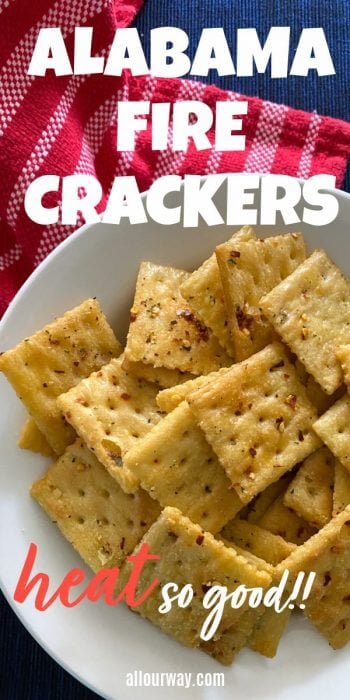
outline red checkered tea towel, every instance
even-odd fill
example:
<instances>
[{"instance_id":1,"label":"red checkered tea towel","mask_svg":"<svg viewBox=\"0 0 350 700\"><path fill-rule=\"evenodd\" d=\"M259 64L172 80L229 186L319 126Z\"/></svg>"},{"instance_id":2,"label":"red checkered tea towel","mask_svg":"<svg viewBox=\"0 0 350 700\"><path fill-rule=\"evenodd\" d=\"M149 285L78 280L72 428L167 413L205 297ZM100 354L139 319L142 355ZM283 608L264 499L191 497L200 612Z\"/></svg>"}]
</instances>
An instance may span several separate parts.
<instances>
[{"instance_id":1,"label":"red checkered tea towel","mask_svg":"<svg viewBox=\"0 0 350 700\"><path fill-rule=\"evenodd\" d=\"M27 72L39 29L43 27L60 27L71 58L73 54L74 27L94 27L94 54L107 56L116 28L130 25L143 0L39 0L29 3L25 0L0 0L0 16L2 35L0 46L0 165L1 173L0 208L0 314L5 310L9 302L25 279L56 245L72 232L73 227L57 224L43 227L32 222L24 211L24 195L30 183L42 174L66 175L76 173L92 174L102 183L105 201L115 175L135 175L141 190L147 189L155 178L167 174L234 172L282 173L306 178L317 173L333 174L341 186L350 152L350 124L330 118L303 112L255 98L245 97L194 81L179 79L158 79L149 76L134 78L127 73L120 79L103 75L56 77L50 70L44 78L29 76ZM164 151L151 151L150 126L147 131L139 133L135 152L116 152L117 101L126 100L174 101L196 98L213 107L218 100L248 100L248 115L244 119L246 151L218 153L214 147L198 152L191 145L185 153L171 150L171 128L169 134L169 148ZM213 131L208 136L213 143Z\"/></svg>"}]
</instances>

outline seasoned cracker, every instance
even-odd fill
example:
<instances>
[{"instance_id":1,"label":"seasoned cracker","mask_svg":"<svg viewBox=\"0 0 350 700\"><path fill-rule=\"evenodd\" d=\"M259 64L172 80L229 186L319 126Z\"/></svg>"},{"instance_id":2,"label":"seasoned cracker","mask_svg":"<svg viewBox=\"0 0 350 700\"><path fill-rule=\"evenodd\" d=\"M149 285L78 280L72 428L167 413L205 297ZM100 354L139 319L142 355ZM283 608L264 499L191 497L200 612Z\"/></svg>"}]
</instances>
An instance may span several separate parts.
<instances>
[{"instance_id":1,"label":"seasoned cracker","mask_svg":"<svg viewBox=\"0 0 350 700\"><path fill-rule=\"evenodd\" d=\"M274 343L240 364L232 366L228 372L189 395L187 399L200 425L226 471L241 500L246 503L256 495L316 449L321 443L311 428L317 417L316 411L307 398L305 391L288 359L282 344Z\"/></svg>"},{"instance_id":2,"label":"seasoned cracker","mask_svg":"<svg viewBox=\"0 0 350 700\"><path fill-rule=\"evenodd\" d=\"M75 434L71 426L65 422L57 405L57 397L68 390L121 352L121 347L101 310L99 303L93 299L89 299L20 343L0 356L0 370L4 373L47 441L56 454L62 454L65 448L74 440Z\"/></svg>"},{"instance_id":3,"label":"seasoned cracker","mask_svg":"<svg viewBox=\"0 0 350 700\"><path fill-rule=\"evenodd\" d=\"M335 473L334 488L333 511L333 517L334 517L344 510L350 503L350 472L337 460L335 460Z\"/></svg>"},{"instance_id":4,"label":"seasoned cracker","mask_svg":"<svg viewBox=\"0 0 350 700\"><path fill-rule=\"evenodd\" d=\"M182 372L179 370L174 370L163 367L154 367L151 365L147 365L142 362L130 362L124 355L123 365L123 369L127 372L136 377L149 382L154 383L161 389L166 389L180 385L194 379L194 375L187 372Z\"/></svg>"},{"instance_id":5,"label":"seasoned cracker","mask_svg":"<svg viewBox=\"0 0 350 700\"><path fill-rule=\"evenodd\" d=\"M295 512L284 505L284 495L282 493L264 514L261 518L258 523L260 527L264 528L288 541L297 545L301 545L313 535L315 534L316 530L312 525L302 518L298 516Z\"/></svg>"},{"instance_id":6,"label":"seasoned cracker","mask_svg":"<svg viewBox=\"0 0 350 700\"><path fill-rule=\"evenodd\" d=\"M306 368L327 394L331 394L341 385L343 378L340 363L336 355L336 350L339 345L350 343L350 283L328 257L324 251L320 250L315 252L289 276L260 301L260 305L265 315Z\"/></svg>"},{"instance_id":7,"label":"seasoned cracker","mask_svg":"<svg viewBox=\"0 0 350 700\"><path fill-rule=\"evenodd\" d=\"M123 355L91 375L58 399L58 404L66 418L94 454L127 492L137 486L137 480L124 464L124 458L127 451L146 435L155 424L160 420L162 413L156 404L157 386L142 379L139 379L123 370Z\"/></svg>"},{"instance_id":8,"label":"seasoned cracker","mask_svg":"<svg viewBox=\"0 0 350 700\"><path fill-rule=\"evenodd\" d=\"M305 248L302 234L293 233L263 239L243 241L237 241L234 246L229 242L216 247L216 254L222 282L230 330L236 359L240 362L263 348L273 340L273 332L270 324L259 311L259 304L261 297L271 290L293 271L305 258Z\"/></svg>"},{"instance_id":9,"label":"seasoned cracker","mask_svg":"<svg viewBox=\"0 0 350 700\"><path fill-rule=\"evenodd\" d=\"M290 542L288 542L279 535L274 534L258 525L236 518L227 523L221 532L220 535L229 541L252 553L254 555L274 566L281 562L285 558L295 549L295 545Z\"/></svg>"},{"instance_id":10,"label":"seasoned cracker","mask_svg":"<svg viewBox=\"0 0 350 700\"><path fill-rule=\"evenodd\" d=\"M180 292L180 286L191 274L171 267L165 267L147 262L143 262L140 267L133 306L131 310L131 319L125 352L126 359L134 362L139 361L153 366L179 370L197 375L206 374L223 366L228 366L232 361L221 347L217 339L188 306Z\"/></svg>"},{"instance_id":11,"label":"seasoned cracker","mask_svg":"<svg viewBox=\"0 0 350 700\"><path fill-rule=\"evenodd\" d=\"M163 506L174 506L187 515L192 521L200 524L206 530L216 534L227 521L239 511L243 505L237 494L230 486L230 482L212 449L207 442L202 431L196 424L194 416L187 403L183 401L177 408L165 417L133 448L125 456L124 463L128 470L133 473L144 489Z\"/></svg>"},{"instance_id":12,"label":"seasoned cracker","mask_svg":"<svg viewBox=\"0 0 350 700\"><path fill-rule=\"evenodd\" d=\"M300 570L306 573L316 572L317 576L308 599L304 602L306 616L326 638L334 649L340 648L350 641L350 579L349 575L350 565L350 505L345 510L334 518L307 542L296 550L275 569L280 577L287 568L291 575L296 576Z\"/></svg>"},{"instance_id":13,"label":"seasoned cracker","mask_svg":"<svg viewBox=\"0 0 350 700\"><path fill-rule=\"evenodd\" d=\"M228 368L221 368L220 370L191 379L181 384L160 391L157 397L158 406L164 411L168 413L175 409L182 401L186 400L187 396L194 391L202 387L209 382L228 371Z\"/></svg>"},{"instance_id":14,"label":"seasoned cracker","mask_svg":"<svg viewBox=\"0 0 350 700\"><path fill-rule=\"evenodd\" d=\"M201 643L200 634L203 623L208 614L202 603L205 593L212 584L226 586L231 593L241 584L251 587L267 587L271 581L270 575L264 571L259 571L231 549L226 547L209 533L203 531L199 525L193 523L176 508L166 507L140 543L148 542L150 553L160 555L160 559L147 563L142 571L136 592L138 596L149 586L156 576L162 584L173 581L181 588L187 584L192 584L195 595L190 607L183 608L173 605L171 610L165 614L159 613L158 608L163 601L159 585L135 611L158 626L165 632L187 646L194 647ZM218 632L236 623L247 608L243 607L233 610L229 604L225 607ZM132 564L125 562L118 583L119 591L129 579Z\"/></svg>"},{"instance_id":15,"label":"seasoned cracker","mask_svg":"<svg viewBox=\"0 0 350 700\"><path fill-rule=\"evenodd\" d=\"M322 447L307 458L300 467L296 475L288 487L284 497L284 504L289 508L293 510L302 518L318 529L322 528L332 518L333 499L335 458L327 447Z\"/></svg>"},{"instance_id":16,"label":"seasoned cracker","mask_svg":"<svg viewBox=\"0 0 350 700\"><path fill-rule=\"evenodd\" d=\"M44 456L52 457L54 454L44 435L41 432L32 418L28 416L23 426L17 443L20 448L23 449L38 453Z\"/></svg>"},{"instance_id":17,"label":"seasoned cracker","mask_svg":"<svg viewBox=\"0 0 350 700\"><path fill-rule=\"evenodd\" d=\"M314 427L315 431L332 452L346 468L350 471L350 396L346 395L339 400L325 413L315 422Z\"/></svg>"},{"instance_id":18,"label":"seasoned cracker","mask_svg":"<svg viewBox=\"0 0 350 700\"><path fill-rule=\"evenodd\" d=\"M31 494L37 501L84 560L95 572L104 567L121 566L126 556L130 554L159 514L160 506L141 489L134 494L127 495L79 439L67 449L64 454L47 472L44 477L34 483L31 489Z\"/></svg>"},{"instance_id":19,"label":"seasoned cracker","mask_svg":"<svg viewBox=\"0 0 350 700\"><path fill-rule=\"evenodd\" d=\"M212 330L222 346L231 357L234 357L234 349L229 327L229 323L224 301L224 294L219 270L215 253L206 261L182 283L180 290L182 295L199 318L206 326ZM244 226L241 230L234 234L227 243L230 250L238 242L255 238L253 230L250 226Z\"/></svg>"}]
</instances>

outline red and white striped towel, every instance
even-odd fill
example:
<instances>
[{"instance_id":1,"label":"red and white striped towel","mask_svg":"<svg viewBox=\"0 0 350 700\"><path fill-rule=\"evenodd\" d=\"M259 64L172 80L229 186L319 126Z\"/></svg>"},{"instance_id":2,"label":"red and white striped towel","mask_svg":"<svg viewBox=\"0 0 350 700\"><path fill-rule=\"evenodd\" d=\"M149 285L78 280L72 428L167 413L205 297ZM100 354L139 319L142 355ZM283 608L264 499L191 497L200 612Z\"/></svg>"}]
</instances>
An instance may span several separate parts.
<instances>
[{"instance_id":1,"label":"red and white striped towel","mask_svg":"<svg viewBox=\"0 0 350 700\"><path fill-rule=\"evenodd\" d=\"M23 204L25 191L34 178L44 174L66 175L76 173L92 174L101 181L106 199L115 175L135 175L141 190L147 189L155 178L169 173L260 172L284 173L305 178L318 173L329 173L336 176L338 187L342 182L350 150L350 124L270 103L257 98L245 97L197 82L180 79L157 79L149 76L134 78L128 74L119 79L101 75L56 77L50 73L44 78L28 76L27 70L40 27L60 26L72 56L74 28L80 26L94 26L94 52L106 56L116 28L129 25L144 0L36 0L30 4L25 0L0 0L0 17L2 32L0 47L0 169L1 173L0 210L0 314L4 311L16 291L31 272L55 246L72 232L72 228L58 224L44 227L34 224L26 215ZM221 153L212 148L198 152L191 145L185 153L173 152L169 133L169 148L163 152L151 151L150 129L139 134L135 152L116 152L116 107L118 100L173 101L187 99L199 99L213 107L218 100L248 100L248 116L244 118L246 151ZM213 144L213 132L208 136Z\"/></svg>"}]
</instances>

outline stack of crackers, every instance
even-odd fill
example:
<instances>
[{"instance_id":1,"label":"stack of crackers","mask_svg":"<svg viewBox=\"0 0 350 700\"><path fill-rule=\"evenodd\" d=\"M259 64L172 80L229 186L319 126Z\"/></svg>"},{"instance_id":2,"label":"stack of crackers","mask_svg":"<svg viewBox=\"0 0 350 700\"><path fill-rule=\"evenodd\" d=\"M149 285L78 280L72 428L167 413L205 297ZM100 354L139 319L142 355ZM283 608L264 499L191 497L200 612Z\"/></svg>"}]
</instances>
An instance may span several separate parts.
<instances>
[{"instance_id":1,"label":"stack of crackers","mask_svg":"<svg viewBox=\"0 0 350 700\"><path fill-rule=\"evenodd\" d=\"M258 239L250 227L245 227L223 244L193 273L145 262L140 265L126 346L122 349L96 300L91 298L0 356L0 366L30 414L18 442L21 447L54 457L54 463L40 480L33 484L31 493L94 572L106 567L120 566L119 587L127 581L132 563L126 558L144 542L161 558L147 563L139 583L140 594L156 576L161 583L136 611L181 643L200 648L223 663L230 664L244 645L266 656L273 657L292 611L288 608L281 614L263 606L232 609L228 604L214 638L204 642L199 634L208 612L203 606L203 597L214 583L233 591L240 585L268 588L278 582L286 568L295 579L300 571L317 573L304 613L335 649L350 641L350 393L350 283L322 249L307 255L302 235L295 233ZM162 585L171 581L180 587L191 583L195 594L190 606L183 609L175 605L166 615L159 612Z\"/></svg>"}]
</instances>

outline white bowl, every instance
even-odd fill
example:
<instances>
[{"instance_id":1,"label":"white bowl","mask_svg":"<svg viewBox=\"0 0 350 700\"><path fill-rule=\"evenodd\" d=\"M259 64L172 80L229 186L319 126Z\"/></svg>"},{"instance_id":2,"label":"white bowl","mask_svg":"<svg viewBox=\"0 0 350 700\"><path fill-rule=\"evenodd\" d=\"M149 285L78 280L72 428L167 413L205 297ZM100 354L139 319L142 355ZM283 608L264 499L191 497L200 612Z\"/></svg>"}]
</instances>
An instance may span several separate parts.
<instances>
[{"instance_id":1,"label":"white bowl","mask_svg":"<svg viewBox=\"0 0 350 700\"><path fill-rule=\"evenodd\" d=\"M156 628L122 606L110 609L103 603L83 603L70 610L56 602L47 612L35 611L32 594L23 606L13 603L13 593L31 541L38 545L38 557L35 570L49 573L53 592L71 567L82 566L77 556L55 527L28 494L31 483L45 470L46 460L17 448L16 441L26 413L5 378L0 376L0 561L2 590L23 624L48 653L67 670L102 696L119 700L164 698L165 693L172 698L186 697L190 700L242 700L262 697L266 700L295 700L296 696L316 700L339 696L347 685L349 674L349 648L333 652L322 637L299 614L293 619L282 641L276 659L269 660L244 649L231 668L224 668L201 652L185 648L168 638ZM212 252L216 244L228 238L232 231L224 226L184 230L179 226L164 227L153 223L133 226L123 223L119 226L97 223L84 226L57 248L31 276L11 304L0 325L0 350L7 349L55 317L88 297L97 296L119 337L126 337L128 311L133 297L138 265L144 259L192 270ZM350 247L348 229L350 218L350 196L337 190L340 209L337 220L327 227L317 228L304 225L260 229L261 236L283 230L303 230L310 250L323 246L338 265L350 276ZM193 672L192 681L197 672L225 672L225 688L134 688L126 685L126 674L136 670L151 672ZM224 192L217 198L217 206L224 212Z\"/></svg>"}]
</instances>

